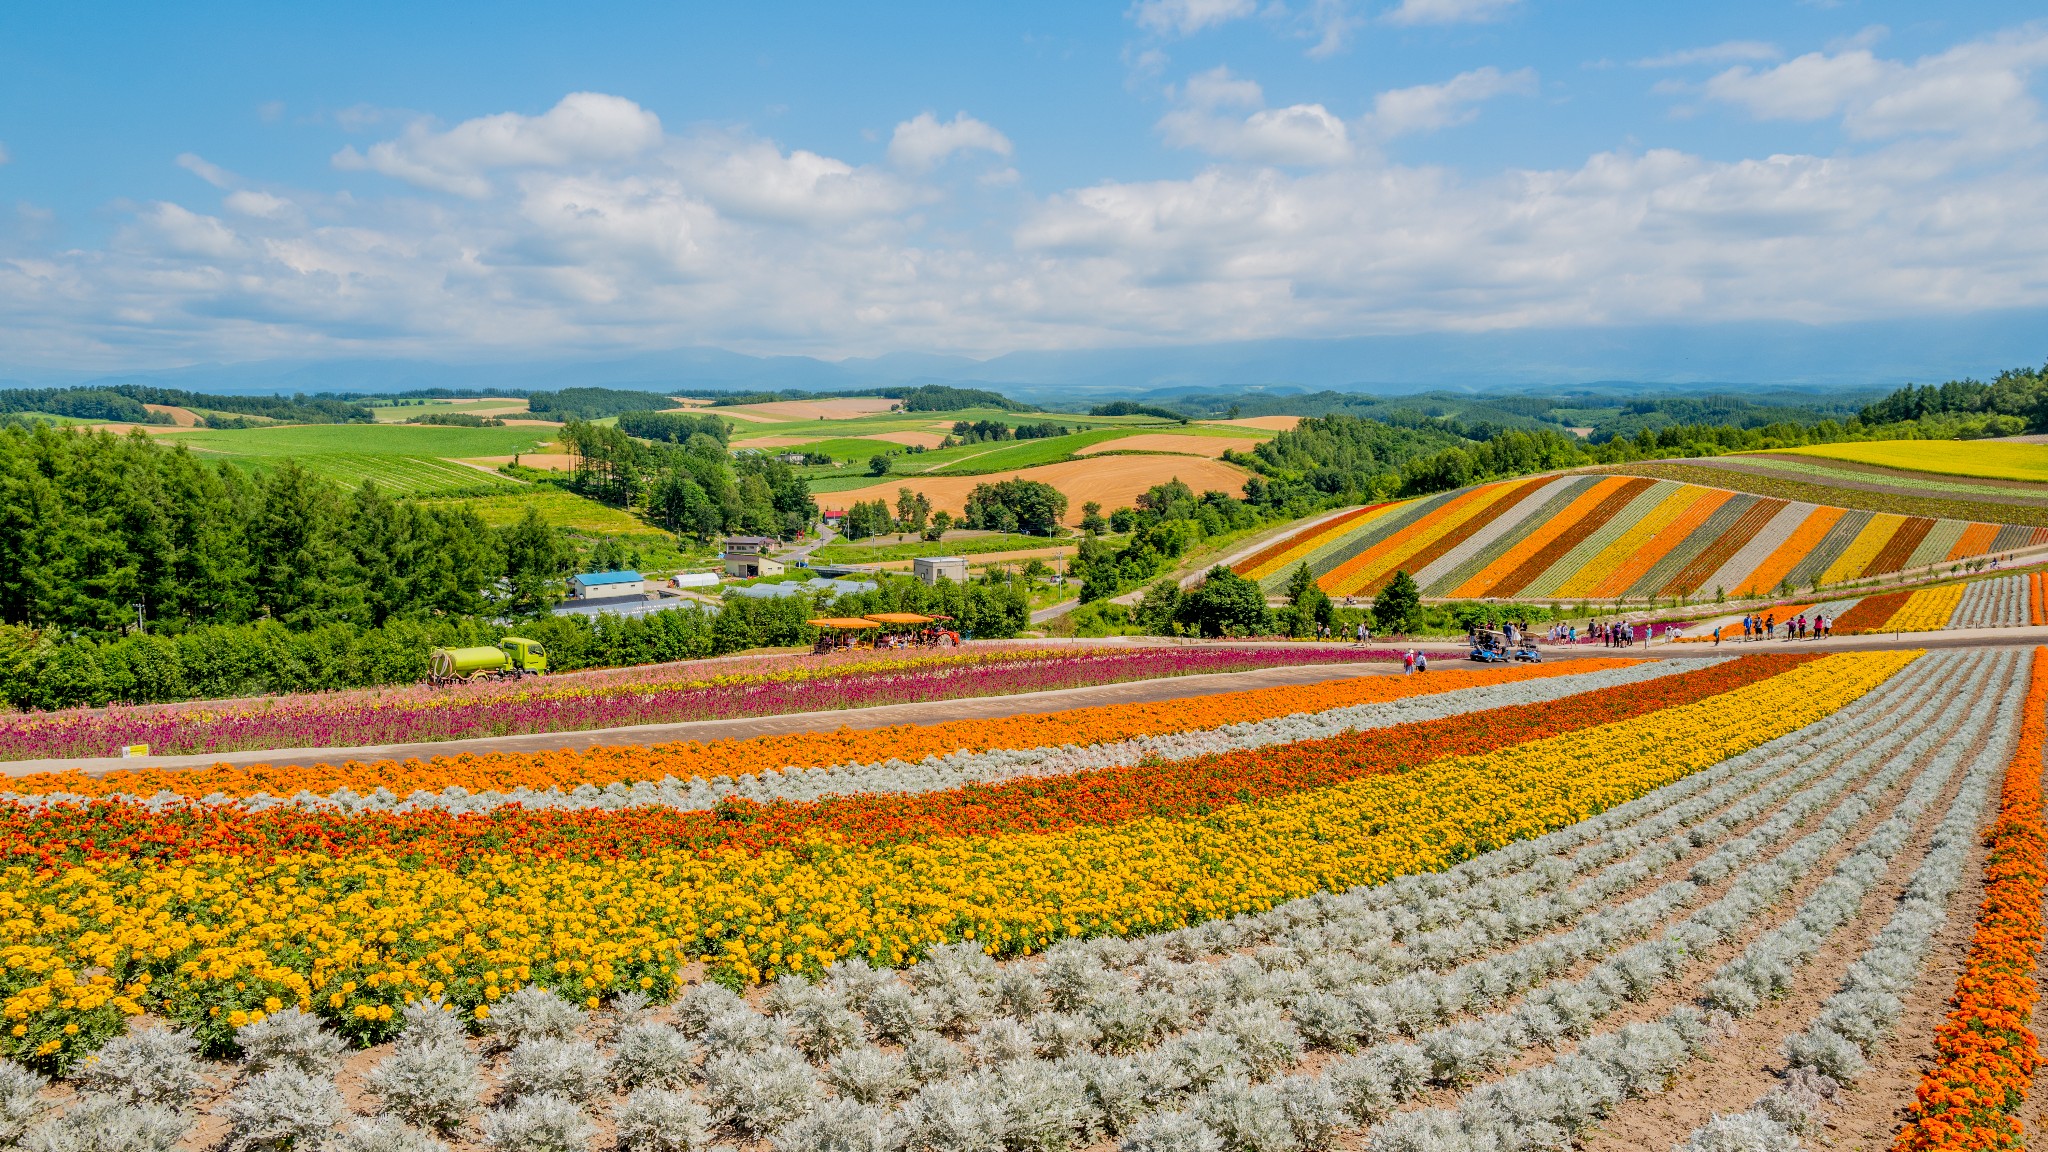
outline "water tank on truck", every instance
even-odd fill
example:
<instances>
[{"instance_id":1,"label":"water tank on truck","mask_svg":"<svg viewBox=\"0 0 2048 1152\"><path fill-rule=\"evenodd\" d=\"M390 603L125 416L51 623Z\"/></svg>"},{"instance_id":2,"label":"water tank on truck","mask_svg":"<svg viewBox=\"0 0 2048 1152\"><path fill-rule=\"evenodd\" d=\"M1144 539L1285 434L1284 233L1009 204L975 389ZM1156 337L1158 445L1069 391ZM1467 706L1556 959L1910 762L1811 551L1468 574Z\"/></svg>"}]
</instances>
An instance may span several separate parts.
<instances>
[{"instance_id":1,"label":"water tank on truck","mask_svg":"<svg viewBox=\"0 0 2048 1152\"><path fill-rule=\"evenodd\" d=\"M508 635L495 647L436 648L429 653L429 682L441 684L476 678L507 679L544 673L547 667L546 653L539 641Z\"/></svg>"}]
</instances>

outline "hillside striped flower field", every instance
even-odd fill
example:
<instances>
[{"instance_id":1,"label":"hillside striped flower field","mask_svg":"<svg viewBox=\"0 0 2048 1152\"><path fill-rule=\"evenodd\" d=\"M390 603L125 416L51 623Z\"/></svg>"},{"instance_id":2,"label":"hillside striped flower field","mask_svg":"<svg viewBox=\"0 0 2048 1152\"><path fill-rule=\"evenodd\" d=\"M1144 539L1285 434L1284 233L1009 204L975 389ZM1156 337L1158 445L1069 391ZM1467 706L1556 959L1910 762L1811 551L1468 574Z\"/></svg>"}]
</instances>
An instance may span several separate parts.
<instances>
[{"instance_id":1,"label":"hillside striped flower field","mask_svg":"<svg viewBox=\"0 0 2048 1152\"><path fill-rule=\"evenodd\" d=\"M1112 1143L1127 1152L1555 1148L1625 1119L1667 1146L1782 1148L1859 1091L1883 1091L1887 1046L1945 919L1978 908L1965 887L1986 804L2005 789L1970 972L2030 973L2039 949L2041 677L2019 649L1576 661L1374 677L949 724L788 734L700 745L335 766L17 777L0 803L1 1136L34 1148L115 1147L91 1132L246 1147L401 1152L480 1148L685 1152L760 1146L783 1152L1063 1152ZM1723 1092L1701 1111L1679 1089L1734 1028L1783 1030L1783 1084L1728 1117ZM2031 1005L2031 983L1965 978L1917 1117L1935 1116L1973 1047ZM1746 1052L1721 1051L1711 1076L1736 1073ZM1855 965L1829 943L1856 940Z\"/></svg>"},{"instance_id":2,"label":"hillside striped flower field","mask_svg":"<svg viewBox=\"0 0 2048 1152\"><path fill-rule=\"evenodd\" d=\"M1425 595L1442 597L1596 599L1767 594L1789 581L1793 586L1840 583L2048 542L2048 529L1860 511L1753 495L1669 480L1622 475L1562 474L1500 482L1345 513L1275 542L1235 565L1237 573L1280 592L1296 566L1306 563L1326 593L1339 596L1374 594L1399 570L1413 574Z\"/></svg>"}]
</instances>

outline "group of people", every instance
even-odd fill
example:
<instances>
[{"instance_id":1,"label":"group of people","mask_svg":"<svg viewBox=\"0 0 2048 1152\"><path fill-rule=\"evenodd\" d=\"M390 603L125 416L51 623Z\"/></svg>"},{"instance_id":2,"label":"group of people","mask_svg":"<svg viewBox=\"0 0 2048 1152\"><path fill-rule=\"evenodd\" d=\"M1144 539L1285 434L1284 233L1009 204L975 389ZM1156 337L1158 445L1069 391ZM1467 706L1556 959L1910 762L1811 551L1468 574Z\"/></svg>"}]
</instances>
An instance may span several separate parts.
<instances>
[{"instance_id":1,"label":"group of people","mask_svg":"<svg viewBox=\"0 0 2048 1152\"><path fill-rule=\"evenodd\" d=\"M1342 626L1320 621L1316 626L1314 637L1320 641L1341 641L1347 638L1353 638L1357 644L1362 645L1370 643L1373 634L1367 624L1362 619L1355 624L1355 630L1346 630Z\"/></svg>"},{"instance_id":2,"label":"group of people","mask_svg":"<svg viewBox=\"0 0 2048 1152\"><path fill-rule=\"evenodd\" d=\"M1803 612L1780 625L1773 614L1745 615L1742 621L1744 642L1773 639L1779 637L1782 629L1782 639L1789 641L1825 638L1832 635L1835 619L1819 612L1810 616ZM1715 637L1716 645L1721 641L1721 630L1717 627Z\"/></svg>"},{"instance_id":3,"label":"group of people","mask_svg":"<svg viewBox=\"0 0 2048 1152\"><path fill-rule=\"evenodd\" d=\"M1627 621L1603 621L1595 620L1588 625L1588 637L1592 642L1607 647L1624 648L1629 647L1639 640L1647 639L1650 626ZM1577 642L1576 629L1573 629L1573 643Z\"/></svg>"},{"instance_id":4,"label":"group of people","mask_svg":"<svg viewBox=\"0 0 2048 1152\"><path fill-rule=\"evenodd\" d=\"M1412 648L1403 651L1403 674L1426 673L1428 666L1426 651Z\"/></svg>"}]
</instances>

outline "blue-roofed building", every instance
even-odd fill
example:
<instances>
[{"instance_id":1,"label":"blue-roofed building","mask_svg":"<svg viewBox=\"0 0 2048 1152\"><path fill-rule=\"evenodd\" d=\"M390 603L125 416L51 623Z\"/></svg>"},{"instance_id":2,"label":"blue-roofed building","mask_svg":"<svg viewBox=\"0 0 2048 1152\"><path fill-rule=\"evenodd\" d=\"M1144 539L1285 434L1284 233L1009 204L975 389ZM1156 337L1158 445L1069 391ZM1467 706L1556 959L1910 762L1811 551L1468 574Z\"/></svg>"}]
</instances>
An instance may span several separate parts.
<instances>
[{"instance_id":1,"label":"blue-roofed building","mask_svg":"<svg viewBox=\"0 0 2048 1152\"><path fill-rule=\"evenodd\" d=\"M569 581L570 596L574 599L606 599L644 596L646 592L645 578L638 571L618 571L583 573L572 576Z\"/></svg>"}]
</instances>

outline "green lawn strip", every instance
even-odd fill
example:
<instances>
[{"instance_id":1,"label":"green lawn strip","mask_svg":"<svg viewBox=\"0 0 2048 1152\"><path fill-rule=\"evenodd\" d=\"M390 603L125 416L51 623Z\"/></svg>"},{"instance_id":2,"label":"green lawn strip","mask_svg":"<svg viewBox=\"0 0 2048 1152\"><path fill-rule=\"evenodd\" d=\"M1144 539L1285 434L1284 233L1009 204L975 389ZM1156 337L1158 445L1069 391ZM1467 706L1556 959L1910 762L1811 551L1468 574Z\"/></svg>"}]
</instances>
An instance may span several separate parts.
<instances>
[{"instance_id":1,"label":"green lawn strip","mask_svg":"<svg viewBox=\"0 0 2048 1152\"><path fill-rule=\"evenodd\" d=\"M1079 449L1123 438L1135 434L1131 429L1101 428L1059 437L1002 444L994 449L946 466L932 475L975 475L1009 471L1062 462L1073 458Z\"/></svg>"},{"instance_id":2,"label":"green lawn strip","mask_svg":"<svg viewBox=\"0 0 2048 1152\"><path fill-rule=\"evenodd\" d=\"M2048 508L2017 504L2004 504L1892 493L1880 493L1702 465L1661 463L1611 465L1594 470L1601 473L1659 478L1777 498L1875 512L2043 527L2048 527Z\"/></svg>"},{"instance_id":3,"label":"green lawn strip","mask_svg":"<svg viewBox=\"0 0 2048 1152\"><path fill-rule=\"evenodd\" d=\"M884 562L934 556L962 556L1076 545L1079 537L1052 538L1013 534L995 534L934 542L920 541L880 544L855 543L845 544L836 543L820 548L812 554L813 563L835 564Z\"/></svg>"},{"instance_id":4,"label":"green lawn strip","mask_svg":"<svg viewBox=\"0 0 2048 1152\"><path fill-rule=\"evenodd\" d=\"M197 430L177 434L175 441L212 454L234 457L274 457L322 454L358 454L445 458L467 458L535 452L538 445L554 440L558 430L549 427L523 426L474 428L396 424L349 424L345 425L292 425L240 430Z\"/></svg>"}]
</instances>

